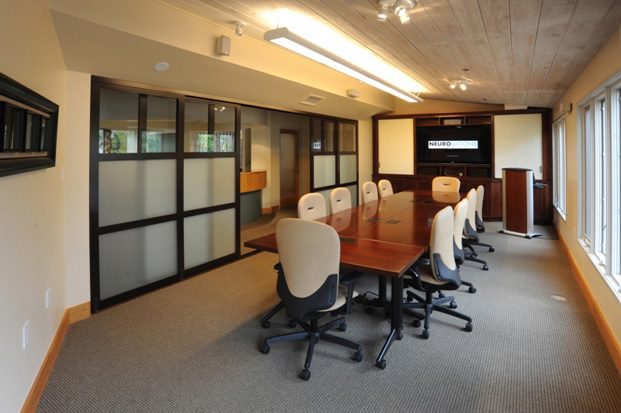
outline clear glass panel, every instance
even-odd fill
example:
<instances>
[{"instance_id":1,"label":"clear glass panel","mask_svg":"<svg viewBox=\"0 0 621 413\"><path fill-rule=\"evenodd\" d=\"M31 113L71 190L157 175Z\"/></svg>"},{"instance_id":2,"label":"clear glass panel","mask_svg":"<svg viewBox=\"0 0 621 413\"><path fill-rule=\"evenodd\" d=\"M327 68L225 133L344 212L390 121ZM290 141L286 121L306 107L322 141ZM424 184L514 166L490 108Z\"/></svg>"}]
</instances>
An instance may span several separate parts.
<instances>
[{"instance_id":1,"label":"clear glass panel","mask_svg":"<svg viewBox=\"0 0 621 413\"><path fill-rule=\"evenodd\" d=\"M311 150L314 152L322 152L322 144L321 133L322 129L321 124L322 123L321 119L315 118L311 118Z\"/></svg>"},{"instance_id":2,"label":"clear glass panel","mask_svg":"<svg viewBox=\"0 0 621 413\"><path fill-rule=\"evenodd\" d=\"M221 104L214 104L214 152L235 152L235 107L233 106Z\"/></svg>"},{"instance_id":3,"label":"clear glass panel","mask_svg":"<svg viewBox=\"0 0 621 413\"><path fill-rule=\"evenodd\" d=\"M235 249L236 230L235 225L235 209L228 209L222 211L185 218L184 223L184 264L186 269L215 260L216 259L234 253Z\"/></svg>"},{"instance_id":4,"label":"clear glass panel","mask_svg":"<svg viewBox=\"0 0 621 413\"><path fill-rule=\"evenodd\" d=\"M99 238L100 286L100 298L105 299L177 274L177 253L176 222L172 221L160 224L102 235Z\"/></svg>"},{"instance_id":5,"label":"clear glass panel","mask_svg":"<svg viewBox=\"0 0 621 413\"><path fill-rule=\"evenodd\" d=\"M176 209L176 160L146 160L132 161L105 161L99 162L99 225L103 226L175 213Z\"/></svg>"},{"instance_id":6,"label":"clear glass panel","mask_svg":"<svg viewBox=\"0 0 621 413\"><path fill-rule=\"evenodd\" d=\"M584 197L583 201L584 209L584 233L586 241L590 242L592 238L592 214L593 192L593 176L594 172L593 167L593 152L592 148L593 142L592 138L591 115L590 107L588 107L583 111L584 143L584 158L585 162L584 179Z\"/></svg>"},{"instance_id":7,"label":"clear glass panel","mask_svg":"<svg viewBox=\"0 0 621 413\"><path fill-rule=\"evenodd\" d=\"M335 169L336 165L335 164L336 157L333 155L313 155L314 169L314 187L318 188L326 186L335 185L336 183L335 174L336 176Z\"/></svg>"},{"instance_id":8,"label":"clear glass panel","mask_svg":"<svg viewBox=\"0 0 621 413\"><path fill-rule=\"evenodd\" d=\"M356 161L358 156L354 154L348 155L339 155L339 162L340 171L339 169L340 181L341 184L346 183L353 182L357 181L357 165Z\"/></svg>"},{"instance_id":9,"label":"clear glass panel","mask_svg":"<svg viewBox=\"0 0 621 413\"><path fill-rule=\"evenodd\" d=\"M185 103L185 117L184 152L235 152L235 107L228 105L210 103L206 101L190 100ZM213 125L210 125L210 116L213 116Z\"/></svg>"},{"instance_id":10,"label":"clear glass panel","mask_svg":"<svg viewBox=\"0 0 621 413\"><path fill-rule=\"evenodd\" d=\"M177 101L176 99L153 96L147 96L147 126L142 139L142 153L176 152L176 131Z\"/></svg>"},{"instance_id":11,"label":"clear glass panel","mask_svg":"<svg viewBox=\"0 0 621 413\"><path fill-rule=\"evenodd\" d=\"M596 218L597 221L595 229L597 233L598 242L596 251L604 258L606 254L607 232L606 206L607 202L607 176L606 169L607 165L606 150L605 115L605 100L598 100L596 115L595 136L597 147L596 154L598 154L595 160L597 171L596 178L597 194L598 198L596 203L597 207Z\"/></svg>"},{"instance_id":12,"label":"clear glass panel","mask_svg":"<svg viewBox=\"0 0 621 413\"><path fill-rule=\"evenodd\" d=\"M358 205L358 186L356 185L352 185L345 187L351 192L352 200L352 207L354 207Z\"/></svg>"},{"instance_id":13,"label":"clear glass panel","mask_svg":"<svg viewBox=\"0 0 621 413\"><path fill-rule=\"evenodd\" d=\"M138 153L137 140L139 103L139 97L138 93L134 93L114 90L102 89L100 91L99 136L99 153L105 154L120 153Z\"/></svg>"},{"instance_id":14,"label":"clear glass panel","mask_svg":"<svg viewBox=\"0 0 621 413\"><path fill-rule=\"evenodd\" d=\"M339 123L339 152L356 152L356 125L351 123L346 123L342 122L344 123Z\"/></svg>"},{"instance_id":15,"label":"clear glass panel","mask_svg":"<svg viewBox=\"0 0 621 413\"><path fill-rule=\"evenodd\" d=\"M189 159L184 159L184 208L186 211L190 210L235 202L235 158L225 158Z\"/></svg>"}]
</instances>

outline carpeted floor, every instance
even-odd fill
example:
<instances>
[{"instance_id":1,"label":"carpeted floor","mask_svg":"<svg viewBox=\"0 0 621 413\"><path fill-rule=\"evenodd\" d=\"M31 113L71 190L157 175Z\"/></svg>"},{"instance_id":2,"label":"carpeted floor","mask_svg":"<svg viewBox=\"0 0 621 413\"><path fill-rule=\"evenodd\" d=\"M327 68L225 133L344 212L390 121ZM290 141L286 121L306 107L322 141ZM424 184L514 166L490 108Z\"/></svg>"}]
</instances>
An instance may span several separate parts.
<instances>
[{"instance_id":1,"label":"carpeted floor","mask_svg":"<svg viewBox=\"0 0 621 413\"><path fill-rule=\"evenodd\" d=\"M303 343L276 343L267 356L256 350L261 337L286 331L284 314L279 314L269 330L259 327L258 319L276 302L274 271L275 255L262 253L109 309L71 326L41 401L38 412L442 412L621 412L621 382L557 241L549 239L528 240L496 233L494 223L482 238L496 246L496 252L479 254L490 263L490 271L484 272L469 263L462 267L462 277L476 284L477 294L455 291L460 310L474 317L474 329L470 334L462 330L463 322L434 312L429 340L418 338L420 330L410 326L408 317L404 339L395 343L387 357L388 367L382 371L372 364L390 324L378 312L368 316L360 305L355 305L345 333L337 333L362 343L365 359L359 364L349 359L351 351L321 341L316 348L310 381L304 382L296 377L306 355ZM366 277L359 290L376 287L376 277ZM552 295L564 296L566 301L553 300Z\"/></svg>"}]
</instances>

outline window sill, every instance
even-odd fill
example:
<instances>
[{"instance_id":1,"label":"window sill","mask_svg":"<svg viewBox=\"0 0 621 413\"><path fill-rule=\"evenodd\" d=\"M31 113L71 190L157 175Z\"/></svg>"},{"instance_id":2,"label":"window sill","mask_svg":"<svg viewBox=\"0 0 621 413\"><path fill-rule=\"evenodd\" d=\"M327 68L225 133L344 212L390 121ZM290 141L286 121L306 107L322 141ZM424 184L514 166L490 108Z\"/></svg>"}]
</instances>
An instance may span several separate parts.
<instances>
[{"instance_id":1,"label":"window sill","mask_svg":"<svg viewBox=\"0 0 621 413\"><path fill-rule=\"evenodd\" d=\"M566 216L566 212L558 207L559 206L554 205L554 207L559 216L560 216L566 224L567 221Z\"/></svg>"},{"instance_id":2,"label":"window sill","mask_svg":"<svg viewBox=\"0 0 621 413\"><path fill-rule=\"evenodd\" d=\"M599 258L596 254L589 251L590 245L582 239L577 240L581 246L595 268L612 291L616 298L621 304L621 285L616 281L614 276L606 273L605 267L601 264L601 260Z\"/></svg>"}]
</instances>

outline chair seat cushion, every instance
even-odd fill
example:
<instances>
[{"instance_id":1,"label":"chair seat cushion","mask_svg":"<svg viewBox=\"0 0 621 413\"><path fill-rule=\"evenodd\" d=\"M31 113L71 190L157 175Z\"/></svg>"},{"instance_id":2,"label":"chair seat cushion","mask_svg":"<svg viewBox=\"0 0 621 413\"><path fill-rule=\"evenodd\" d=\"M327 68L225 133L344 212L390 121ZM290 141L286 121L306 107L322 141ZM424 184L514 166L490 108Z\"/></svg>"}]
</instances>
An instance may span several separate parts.
<instances>
[{"instance_id":1,"label":"chair seat cushion","mask_svg":"<svg viewBox=\"0 0 621 413\"><path fill-rule=\"evenodd\" d=\"M438 280L433 277L431 267L428 265L422 265L417 267L417 271L419 274L420 281L425 284L428 284L434 286L442 286L446 285L446 283ZM403 277L408 278L413 278L411 275L407 274Z\"/></svg>"},{"instance_id":2,"label":"chair seat cushion","mask_svg":"<svg viewBox=\"0 0 621 413\"><path fill-rule=\"evenodd\" d=\"M339 292L336 298L334 305L329 308L321 310L318 311L320 312L327 312L335 310L345 305L346 301L346 296L339 291Z\"/></svg>"}]
</instances>

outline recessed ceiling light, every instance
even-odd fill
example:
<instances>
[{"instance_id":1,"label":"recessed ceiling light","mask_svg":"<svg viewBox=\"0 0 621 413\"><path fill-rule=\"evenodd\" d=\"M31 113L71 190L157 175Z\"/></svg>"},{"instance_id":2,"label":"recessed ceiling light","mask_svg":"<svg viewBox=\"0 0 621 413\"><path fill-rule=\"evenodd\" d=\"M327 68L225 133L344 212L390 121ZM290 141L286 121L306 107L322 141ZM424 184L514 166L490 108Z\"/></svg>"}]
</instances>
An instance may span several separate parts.
<instances>
[{"instance_id":1,"label":"recessed ceiling light","mask_svg":"<svg viewBox=\"0 0 621 413\"><path fill-rule=\"evenodd\" d=\"M162 72L168 70L170 67L169 63L164 61L160 61L153 66L154 70L158 72Z\"/></svg>"}]
</instances>

